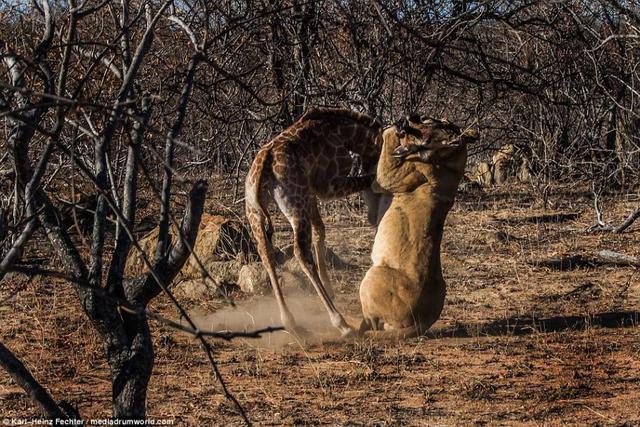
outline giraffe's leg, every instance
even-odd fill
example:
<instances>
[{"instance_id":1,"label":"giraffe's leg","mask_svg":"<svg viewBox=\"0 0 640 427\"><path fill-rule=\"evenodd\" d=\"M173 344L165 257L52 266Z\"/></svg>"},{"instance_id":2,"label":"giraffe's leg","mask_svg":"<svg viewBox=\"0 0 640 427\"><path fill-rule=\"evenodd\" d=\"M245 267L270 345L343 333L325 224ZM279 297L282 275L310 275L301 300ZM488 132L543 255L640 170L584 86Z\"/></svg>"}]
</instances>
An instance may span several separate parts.
<instances>
[{"instance_id":1,"label":"giraffe's leg","mask_svg":"<svg viewBox=\"0 0 640 427\"><path fill-rule=\"evenodd\" d=\"M295 240L294 247L294 253L306 275L312 283L330 316L332 325L338 329L342 335L350 335L354 333L353 329L347 324L343 317L336 308L328 292L324 287L320 278L314 261L310 243L311 231L311 226L308 218L305 218L294 224L294 236Z\"/></svg>"},{"instance_id":2,"label":"giraffe's leg","mask_svg":"<svg viewBox=\"0 0 640 427\"><path fill-rule=\"evenodd\" d=\"M336 308L326 289L324 287L320 278L311 247L312 231L310 211L311 213L311 205L309 196L301 192L294 194L279 190L275 192L275 198L278 205L289 221L294 231L294 254L298 260L302 268L314 287L330 316L332 325L338 329L343 336L354 334L354 330L350 327Z\"/></svg>"},{"instance_id":3,"label":"giraffe's leg","mask_svg":"<svg viewBox=\"0 0 640 427\"><path fill-rule=\"evenodd\" d=\"M310 201L310 216L313 232L313 247L315 254L316 265L317 265L322 283L329 297L333 299L334 293L330 278L327 270L326 259L325 234L325 227L319 212L316 199Z\"/></svg>"},{"instance_id":4,"label":"giraffe's leg","mask_svg":"<svg viewBox=\"0 0 640 427\"><path fill-rule=\"evenodd\" d=\"M275 259L273 247L271 240L271 225L269 220L261 209L256 209L248 204L246 207L246 215L252 230L253 235L256 241L258 253L263 265L267 271L279 309L282 323L290 331L296 331L295 319L289 310L284 299L279 281L275 271Z\"/></svg>"}]
</instances>

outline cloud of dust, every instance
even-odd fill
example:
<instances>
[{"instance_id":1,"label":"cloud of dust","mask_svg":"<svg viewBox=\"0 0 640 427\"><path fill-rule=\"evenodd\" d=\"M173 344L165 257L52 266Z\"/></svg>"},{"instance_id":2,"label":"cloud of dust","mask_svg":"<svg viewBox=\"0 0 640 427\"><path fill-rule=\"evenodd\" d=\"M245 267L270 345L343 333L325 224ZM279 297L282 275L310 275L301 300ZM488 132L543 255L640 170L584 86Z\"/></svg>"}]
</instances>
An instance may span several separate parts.
<instances>
[{"instance_id":1,"label":"cloud of dust","mask_svg":"<svg viewBox=\"0 0 640 427\"><path fill-rule=\"evenodd\" d=\"M275 297L271 295L265 295L242 302L233 307L225 308L209 314L193 313L192 319L203 330L219 330L246 331L272 326L281 326L280 313ZM317 343L338 338L340 333L331 325L328 313L317 295L305 294L300 291L296 291L285 295L285 301L296 321L297 325L307 330L310 334L304 338L305 343ZM248 339L242 338L236 339L249 345L258 347L277 348L289 345L301 345L300 341L292 334L286 331L279 331L267 334L258 339Z\"/></svg>"}]
</instances>

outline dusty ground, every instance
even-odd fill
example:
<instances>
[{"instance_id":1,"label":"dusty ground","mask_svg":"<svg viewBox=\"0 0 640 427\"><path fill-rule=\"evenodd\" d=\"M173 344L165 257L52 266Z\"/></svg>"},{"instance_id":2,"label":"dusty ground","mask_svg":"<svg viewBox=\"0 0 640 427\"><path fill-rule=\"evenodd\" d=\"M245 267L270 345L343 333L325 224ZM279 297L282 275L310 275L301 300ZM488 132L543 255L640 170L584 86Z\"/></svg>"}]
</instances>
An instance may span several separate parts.
<instances>
[{"instance_id":1,"label":"dusty ground","mask_svg":"<svg viewBox=\"0 0 640 427\"><path fill-rule=\"evenodd\" d=\"M537 261L578 253L587 257L597 250L607 249L640 256L640 223L622 235L585 233L594 220L587 200L579 194L555 194L553 209L541 210L524 187L461 197L448 218L443 245L443 267L449 290L444 311L431 336L398 344L336 339L315 296L292 295L293 310L307 327L317 330L317 337L302 345L283 332L259 340L217 344L217 358L226 382L256 424L403 425L640 425L640 272L635 268L592 265L562 271L549 268ZM14 277L0 284L0 329L3 342L25 361L34 374L56 398L73 402L86 418L109 416L110 381L98 339L83 315L69 285L59 279ZM153 322L156 366L149 390L148 413L151 418L173 418L177 425L230 425L240 421L222 397L199 345L189 337ZM364 225L362 212L329 205L327 214L328 244L353 268L333 273L339 307L356 326L359 314L357 286L368 266L374 231ZM204 327L250 327L279 322L271 297L248 297L233 291L240 308L234 311L223 307L218 300L182 300ZM35 416L35 408L6 375L0 375L0 413L4 416ZM638 202L638 195L605 204L606 218L619 224ZM178 317L165 298L159 298L152 308L173 319Z\"/></svg>"}]
</instances>

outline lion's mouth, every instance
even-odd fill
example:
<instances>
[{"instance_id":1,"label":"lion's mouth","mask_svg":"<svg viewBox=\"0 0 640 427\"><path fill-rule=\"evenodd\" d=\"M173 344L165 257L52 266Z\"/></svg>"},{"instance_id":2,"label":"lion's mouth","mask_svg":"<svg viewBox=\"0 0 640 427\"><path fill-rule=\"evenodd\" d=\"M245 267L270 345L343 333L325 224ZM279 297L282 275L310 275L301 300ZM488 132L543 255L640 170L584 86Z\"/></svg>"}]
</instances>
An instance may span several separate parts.
<instances>
[{"instance_id":1,"label":"lion's mouth","mask_svg":"<svg viewBox=\"0 0 640 427\"><path fill-rule=\"evenodd\" d=\"M399 146L392 152L392 156L396 158L400 158L400 159L404 158L410 154L414 153L414 152L418 151L418 147L416 146L404 147L406 146Z\"/></svg>"},{"instance_id":2,"label":"lion's mouth","mask_svg":"<svg viewBox=\"0 0 640 427\"><path fill-rule=\"evenodd\" d=\"M413 153L419 152L422 157L426 158L430 157L429 153L433 152L437 148L430 145L411 145L409 146L399 146L393 151L392 156L396 158L402 159ZM456 148L460 146L462 142L461 137L457 137L447 141L442 141L439 148Z\"/></svg>"}]
</instances>

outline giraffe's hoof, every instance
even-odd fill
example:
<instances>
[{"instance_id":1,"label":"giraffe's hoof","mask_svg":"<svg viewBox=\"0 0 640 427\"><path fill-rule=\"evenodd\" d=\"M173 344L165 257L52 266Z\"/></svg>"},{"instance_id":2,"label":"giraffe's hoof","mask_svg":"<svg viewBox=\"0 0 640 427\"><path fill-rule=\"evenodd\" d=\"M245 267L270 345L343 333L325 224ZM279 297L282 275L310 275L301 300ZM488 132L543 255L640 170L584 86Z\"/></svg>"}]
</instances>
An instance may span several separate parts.
<instances>
[{"instance_id":1,"label":"giraffe's hoof","mask_svg":"<svg viewBox=\"0 0 640 427\"><path fill-rule=\"evenodd\" d=\"M358 335L357 331L352 328L348 326L345 328L341 328L340 330L342 338L354 338L358 336Z\"/></svg>"}]
</instances>

